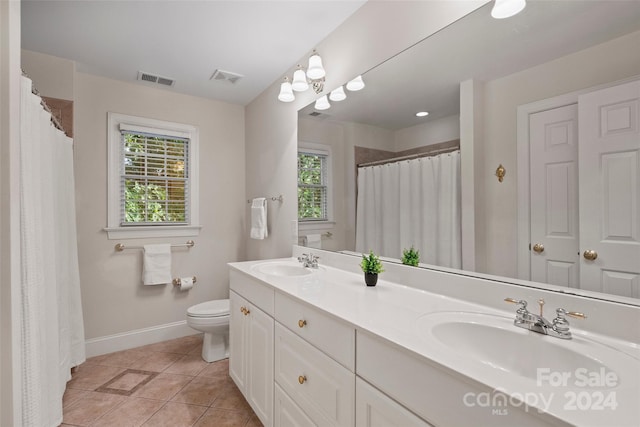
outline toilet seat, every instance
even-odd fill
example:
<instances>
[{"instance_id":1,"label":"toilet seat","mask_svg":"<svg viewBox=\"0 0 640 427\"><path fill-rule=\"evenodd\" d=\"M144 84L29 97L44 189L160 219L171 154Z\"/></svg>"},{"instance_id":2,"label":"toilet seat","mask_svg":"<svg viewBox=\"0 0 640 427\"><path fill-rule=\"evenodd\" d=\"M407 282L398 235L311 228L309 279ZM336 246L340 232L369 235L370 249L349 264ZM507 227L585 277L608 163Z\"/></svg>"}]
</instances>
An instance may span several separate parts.
<instances>
[{"instance_id":1,"label":"toilet seat","mask_svg":"<svg viewBox=\"0 0 640 427\"><path fill-rule=\"evenodd\" d=\"M189 307L187 311L187 315L191 317L204 318L219 317L228 316L230 311L230 306L229 299L224 299L222 300L214 300L205 302Z\"/></svg>"}]
</instances>

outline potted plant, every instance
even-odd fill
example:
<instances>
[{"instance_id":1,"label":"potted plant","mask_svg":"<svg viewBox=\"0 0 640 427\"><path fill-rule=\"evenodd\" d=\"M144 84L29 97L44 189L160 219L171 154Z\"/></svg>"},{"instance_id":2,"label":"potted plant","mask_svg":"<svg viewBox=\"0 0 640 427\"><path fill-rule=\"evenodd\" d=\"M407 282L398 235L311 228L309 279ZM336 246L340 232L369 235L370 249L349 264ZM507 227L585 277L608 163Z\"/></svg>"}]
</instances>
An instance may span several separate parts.
<instances>
[{"instance_id":1,"label":"potted plant","mask_svg":"<svg viewBox=\"0 0 640 427\"><path fill-rule=\"evenodd\" d=\"M378 278L378 274L384 271L382 264L378 256L375 255L371 249L368 255L362 254L362 260L360 265L364 273L365 277L365 282L367 286L375 286Z\"/></svg>"},{"instance_id":2,"label":"potted plant","mask_svg":"<svg viewBox=\"0 0 640 427\"><path fill-rule=\"evenodd\" d=\"M410 249L404 249L402 254L402 258L401 260L403 264L413 266L418 266L419 262L419 251L415 250L413 246L412 245Z\"/></svg>"}]
</instances>

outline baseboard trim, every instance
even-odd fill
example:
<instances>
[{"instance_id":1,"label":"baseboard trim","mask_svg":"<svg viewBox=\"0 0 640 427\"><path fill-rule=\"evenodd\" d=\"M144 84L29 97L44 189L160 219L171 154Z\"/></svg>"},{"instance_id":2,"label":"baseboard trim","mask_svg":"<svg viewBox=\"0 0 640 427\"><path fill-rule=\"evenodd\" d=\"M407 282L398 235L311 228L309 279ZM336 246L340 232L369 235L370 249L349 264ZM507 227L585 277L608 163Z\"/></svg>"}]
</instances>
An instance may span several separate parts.
<instances>
[{"instance_id":1,"label":"baseboard trim","mask_svg":"<svg viewBox=\"0 0 640 427\"><path fill-rule=\"evenodd\" d=\"M180 321L116 334L90 339L85 341L86 353L86 357L91 357L132 348L163 341L197 334L198 332L187 325L186 320Z\"/></svg>"}]
</instances>

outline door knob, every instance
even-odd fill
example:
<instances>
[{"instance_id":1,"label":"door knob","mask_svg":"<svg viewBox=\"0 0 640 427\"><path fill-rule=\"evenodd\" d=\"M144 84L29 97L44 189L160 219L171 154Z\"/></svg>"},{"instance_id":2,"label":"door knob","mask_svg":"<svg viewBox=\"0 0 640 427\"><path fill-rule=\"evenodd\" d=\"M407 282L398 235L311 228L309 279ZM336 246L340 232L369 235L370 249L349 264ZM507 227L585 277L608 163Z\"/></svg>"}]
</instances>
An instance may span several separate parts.
<instances>
[{"instance_id":1,"label":"door knob","mask_svg":"<svg viewBox=\"0 0 640 427\"><path fill-rule=\"evenodd\" d=\"M533 251L537 253L542 253L544 250L544 245L542 244L536 243L533 247Z\"/></svg>"},{"instance_id":2,"label":"door knob","mask_svg":"<svg viewBox=\"0 0 640 427\"><path fill-rule=\"evenodd\" d=\"M584 258L591 261L596 260L598 256L597 252L593 250L585 250L583 254Z\"/></svg>"}]
</instances>

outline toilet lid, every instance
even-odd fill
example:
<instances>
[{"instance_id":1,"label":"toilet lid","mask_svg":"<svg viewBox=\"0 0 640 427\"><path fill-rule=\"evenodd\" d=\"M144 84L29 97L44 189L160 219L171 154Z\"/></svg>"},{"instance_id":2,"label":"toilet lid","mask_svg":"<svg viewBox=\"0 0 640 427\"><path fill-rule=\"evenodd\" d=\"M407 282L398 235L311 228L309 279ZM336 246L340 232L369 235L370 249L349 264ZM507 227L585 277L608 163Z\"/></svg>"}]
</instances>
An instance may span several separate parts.
<instances>
[{"instance_id":1,"label":"toilet lid","mask_svg":"<svg viewBox=\"0 0 640 427\"><path fill-rule=\"evenodd\" d=\"M221 300L215 300L209 301L192 306L188 308L187 313L189 316L200 317L217 317L227 315L229 314L230 305L229 303L229 299L225 299Z\"/></svg>"}]
</instances>

